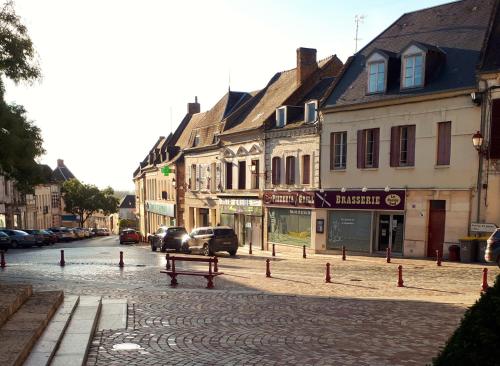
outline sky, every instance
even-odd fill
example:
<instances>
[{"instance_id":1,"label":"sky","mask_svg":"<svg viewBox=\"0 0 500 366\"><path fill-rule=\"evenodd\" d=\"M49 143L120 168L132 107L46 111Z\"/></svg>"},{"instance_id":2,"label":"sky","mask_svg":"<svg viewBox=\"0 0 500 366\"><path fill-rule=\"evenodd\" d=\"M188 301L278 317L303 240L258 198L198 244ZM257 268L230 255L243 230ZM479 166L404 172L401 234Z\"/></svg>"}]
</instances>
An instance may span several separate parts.
<instances>
[{"instance_id":1,"label":"sky","mask_svg":"<svg viewBox=\"0 0 500 366\"><path fill-rule=\"evenodd\" d=\"M15 0L16 11L28 29L37 51L43 77L33 85L6 83L6 101L26 106L29 117L42 131L46 153L39 161L54 168L58 159L64 159L66 165L79 180L102 187L110 186L117 190L133 190L132 174L160 136L166 136L176 128L186 113L187 105L197 96L203 112L214 105L230 88L234 91L253 91L265 86L274 73L295 67L297 47L317 48L318 60L335 54L344 62L355 50L355 15L364 15L363 23L359 25L359 48L366 44L404 13L448 2L441 0L289 0L285 1L255 0L170 1L164 0Z\"/></svg>"}]
</instances>

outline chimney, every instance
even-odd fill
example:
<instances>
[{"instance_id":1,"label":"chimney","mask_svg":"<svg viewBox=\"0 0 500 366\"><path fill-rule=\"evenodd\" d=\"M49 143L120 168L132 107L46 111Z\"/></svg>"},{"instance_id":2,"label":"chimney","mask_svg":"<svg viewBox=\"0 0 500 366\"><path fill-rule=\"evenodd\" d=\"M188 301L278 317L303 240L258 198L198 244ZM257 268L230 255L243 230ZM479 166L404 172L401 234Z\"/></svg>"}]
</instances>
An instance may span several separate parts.
<instances>
[{"instance_id":1,"label":"chimney","mask_svg":"<svg viewBox=\"0 0 500 366\"><path fill-rule=\"evenodd\" d=\"M200 113L200 105L198 102L197 96L195 96L195 102L193 103L188 103L188 114L193 114Z\"/></svg>"},{"instance_id":2,"label":"chimney","mask_svg":"<svg viewBox=\"0 0 500 366\"><path fill-rule=\"evenodd\" d=\"M64 160L62 159L57 159L57 167L64 167Z\"/></svg>"},{"instance_id":3,"label":"chimney","mask_svg":"<svg viewBox=\"0 0 500 366\"><path fill-rule=\"evenodd\" d=\"M318 68L316 58L316 49L308 48L304 48L302 47L297 49L297 75L296 79L297 85L301 84Z\"/></svg>"}]
</instances>

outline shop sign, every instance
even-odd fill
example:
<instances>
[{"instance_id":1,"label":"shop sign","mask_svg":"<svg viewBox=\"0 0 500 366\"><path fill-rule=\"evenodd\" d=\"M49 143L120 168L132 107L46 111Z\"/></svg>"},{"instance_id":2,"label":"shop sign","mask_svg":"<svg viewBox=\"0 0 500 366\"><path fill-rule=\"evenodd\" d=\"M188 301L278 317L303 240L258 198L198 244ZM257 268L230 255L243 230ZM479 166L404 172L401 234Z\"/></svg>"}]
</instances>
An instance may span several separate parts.
<instances>
[{"instance_id":1,"label":"shop sign","mask_svg":"<svg viewBox=\"0 0 500 366\"><path fill-rule=\"evenodd\" d=\"M493 233L497 228L496 224L490 223L471 223L470 230L472 232L476 232Z\"/></svg>"},{"instance_id":2,"label":"shop sign","mask_svg":"<svg viewBox=\"0 0 500 366\"><path fill-rule=\"evenodd\" d=\"M238 198L219 198L219 205L236 206L262 207L262 201L258 199Z\"/></svg>"},{"instance_id":3,"label":"shop sign","mask_svg":"<svg viewBox=\"0 0 500 366\"><path fill-rule=\"evenodd\" d=\"M288 192L280 191L274 192L266 191L263 196L263 200L266 205L287 206L310 207L315 207L316 201L315 192L306 192L300 191Z\"/></svg>"},{"instance_id":4,"label":"shop sign","mask_svg":"<svg viewBox=\"0 0 500 366\"><path fill-rule=\"evenodd\" d=\"M219 208L220 208L220 212L224 214L241 214L257 216L262 216L262 207L260 206L250 206L228 205L220 205Z\"/></svg>"},{"instance_id":5,"label":"shop sign","mask_svg":"<svg viewBox=\"0 0 500 366\"><path fill-rule=\"evenodd\" d=\"M165 216L174 217L175 217L175 205L173 204L167 204L148 201L146 201L146 211L154 213Z\"/></svg>"},{"instance_id":6,"label":"shop sign","mask_svg":"<svg viewBox=\"0 0 500 366\"><path fill-rule=\"evenodd\" d=\"M358 191L345 191L347 192L336 191L316 192L316 207L319 208L346 209L369 210L382 210L401 211L405 209L405 202L406 192L403 190L392 190L388 192L382 191L368 191L364 192Z\"/></svg>"}]
</instances>

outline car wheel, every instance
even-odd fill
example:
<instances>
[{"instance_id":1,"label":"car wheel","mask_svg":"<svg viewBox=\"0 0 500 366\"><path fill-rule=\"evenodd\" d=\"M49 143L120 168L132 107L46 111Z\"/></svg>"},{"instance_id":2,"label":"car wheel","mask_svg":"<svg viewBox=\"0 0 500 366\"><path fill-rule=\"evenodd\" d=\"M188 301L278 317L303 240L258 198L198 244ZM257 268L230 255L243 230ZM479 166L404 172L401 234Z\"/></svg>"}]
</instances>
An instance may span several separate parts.
<instances>
[{"instance_id":1,"label":"car wheel","mask_svg":"<svg viewBox=\"0 0 500 366\"><path fill-rule=\"evenodd\" d=\"M209 247L209 245L208 244L204 244L202 254L203 252L203 255L208 256L212 255L211 254Z\"/></svg>"},{"instance_id":2,"label":"car wheel","mask_svg":"<svg viewBox=\"0 0 500 366\"><path fill-rule=\"evenodd\" d=\"M165 245L163 245L160 249L161 252L166 252L166 248L167 249Z\"/></svg>"},{"instance_id":3,"label":"car wheel","mask_svg":"<svg viewBox=\"0 0 500 366\"><path fill-rule=\"evenodd\" d=\"M12 241L11 243L11 247L14 249L18 248L18 244L17 241Z\"/></svg>"},{"instance_id":4,"label":"car wheel","mask_svg":"<svg viewBox=\"0 0 500 366\"><path fill-rule=\"evenodd\" d=\"M229 251L228 252L230 256L235 256L237 252L237 250L231 250Z\"/></svg>"},{"instance_id":5,"label":"car wheel","mask_svg":"<svg viewBox=\"0 0 500 366\"><path fill-rule=\"evenodd\" d=\"M156 246L152 243L151 244L151 250L154 252L158 251L157 250Z\"/></svg>"}]
</instances>

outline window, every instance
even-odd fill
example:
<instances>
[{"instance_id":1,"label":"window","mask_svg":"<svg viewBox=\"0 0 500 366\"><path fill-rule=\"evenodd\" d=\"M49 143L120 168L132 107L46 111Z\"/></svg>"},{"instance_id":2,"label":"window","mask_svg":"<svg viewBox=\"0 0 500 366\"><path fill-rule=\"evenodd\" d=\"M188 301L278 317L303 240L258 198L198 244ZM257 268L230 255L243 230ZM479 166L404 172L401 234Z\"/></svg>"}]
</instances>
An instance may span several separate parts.
<instances>
[{"instance_id":1,"label":"window","mask_svg":"<svg viewBox=\"0 0 500 366\"><path fill-rule=\"evenodd\" d=\"M289 185L294 185L295 183L295 157L293 156L290 156L286 157L286 184Z\"/></svg>"},{"instance_id":2,"label":"window","mask_svg":"<svg viewBox=\"0 0 500 366\"><path fill-rule=\"evenodd\" d=\"M451 145L451 122L439 122L438 125L438 136L437 159L437 165L450 165Z\"/></svg>"},{"instance_id":3,"label":"window","mask_svg":"<svg viewBox=\"0 0 500 366\"><path fill-rule=\"evenodd\" d=\"M357 167L361 169L366 168L378 168L379 152L379 129L372 129L358 130L357 137Z\"/></svg>"},{"instance_id":4,"label":"window","mask_svg":"<svg viewBox=\"0 0 500 366\"><path fill-rule=\"evenodd\" d=\"M490 139L490 143L488 144L489 148L489 157L492 159L500 159L500 99L493 99L491 106L491 124Z\"/></svg>"},{"instance_id":5,"label":"window","mask_svg":"<svg viewBox=\"0 0 500 366\"><path fill-rule=\"evenodd\" d=\"M311 165L310 159L310 155L303 155L302 158L302 184L307 185L311 184L310 183L310 175L311 169L310 165Z\"/></svg>"},{"instance_id":6,"label":"window","mask_svg":"<svg viewBox=\"0 0 500 366\"><path fill-rule=\"evenodd\" d=\"M305 104L305 121L306 123L310 123L316 121L317 117L317 103L316 101L312 101Z\"/></svg>"},{"instance_id":7,"label":"window","mask_svg":"<svg viewBox=\"0 0 500 366\"><path fill-rule=\"evenodd\" d=\"M195 147L199 145L200 141L200 136L199 131L197 131L194 137L193 143L193 147Z\"/></svg>"},{"instance_id":8,"label":"window","mask_svg":"<svg viewBox=\"0 0 500 366\"><path fill-rule=\"evenodd\" d=\"M374 93L383 92L385 89L385 62L374 62L369 64L369 76L368 89L369 93Z\"/></svg>"},{"instance_id":9,"label":"window","mask_svg":"<svg viewBox=\"0 0 500 366\"><path fill-rule=\"evenodd\" d=\"M233 180L233 176L232 172L233 170L232 163L230 162L226 162L226 189L230 190L231 189L233 188L232 182Z\"/></svg>"},{"instance_id":10,"label":"window","mask_svg":"<svg viewBox=\"0 0 500 366\"><path fill-rule=\"evenodd\" d=\"M254 189L259 189L259 160L252 160L251 165L252 178L251 183L251 188Z\"/></svg>"},{"instance_id":11,"label":"window","mask_svg":"<svg viewBox=\"0 0 500 366\"><path fill-rule=\"evenodd\" d=\"M274 185L278 185L280 184L281 176L280 177L281 169L281 158L279 157L273 157L272 160L272 184Z\"/></svg>"},{"instance_id":12,"label":"window","mask_svg":"<svg viewBox=\"0 0 500 366\"><path fill-rule=\"evenodd\" d=\"M281 107L276 110L276 126L279 127L284 127L286 123L286 107Z\"/></svg>"},{"instance_id":13,"label":"window","mask_svg":"<svg viewBox=\"0 0 500 366\"><path fill-rule=\"evenodd\" d=\"M191 173L189 185L191 190L196 190L197 188L197 168L196 164L192 164L191 167Z\"/></svg>"},{"instance_id":14,"label":"window","mask_svg":"<svg viewBox=\"0 0 500 366\"><path fill-rule=\"evenodd\" d=\"M423 58L422 54L415 54L417 55L412 55L404 57L404 75L403 84L404 88L418 87L423 85Z\"/></svg>"},{"instance_id":15,"label":"window","mask_svg":"<svg viewBox=\"0 0 500 366\"><path fill-rule=\"evenodd\" d=\"M346 167L347 140L347 132L335 132L330 134L330 170L338 170L345 169Z\"/></svg>"},{"instance_id":16,"label":"window","mask_svg":"<svg viewBox=\"0 0 500 366\"><path fill-rule=\"evenodd\" d=\"M244 190L245 188L246 190L246 161L239 161L238 164L238 189Z\"/></svg>"},{"instance_id":17,"label":"window","mask_svg":"<svg viewBox=\"0 0 500 366\"><path fill-rule=\"evenodd\" d=\"M415 166L415 125L408 125L406 126L395 126L391 128L390 164L391 167Z\"/></svg>"}]
</instances>

